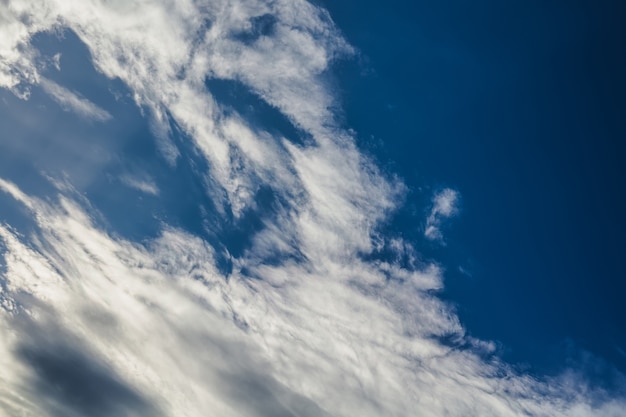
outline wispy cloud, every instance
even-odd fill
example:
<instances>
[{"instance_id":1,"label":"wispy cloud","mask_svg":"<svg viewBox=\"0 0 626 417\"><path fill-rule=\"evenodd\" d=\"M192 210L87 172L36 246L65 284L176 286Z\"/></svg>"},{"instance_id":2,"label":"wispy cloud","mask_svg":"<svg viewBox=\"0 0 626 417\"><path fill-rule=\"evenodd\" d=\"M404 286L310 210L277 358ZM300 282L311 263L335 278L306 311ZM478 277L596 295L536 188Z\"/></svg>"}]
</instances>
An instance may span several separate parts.
<instances>
[{"instance_id":1,"label":"wispy cloud","mask_svg":"<svg viewBox=\"0 0 626 417\"><path fill-rule=\"evenodd\" d=\"M431 210L426 220L424 236L430 240L443 242L443 235L440 229L443 221L446 219L451 217L458 213L458 203L460 196L458 192L450 188L446 188L436 193L433 197Z\"/></svg>"},{"instance_id":2,"label":"wispy cloud","mask_svg":"<svg viewBox=\"0 0 626 417\"><path fill-rule=\"evenodd\" d=\"M77 203L62 195L57 206L28 196L4 180L0 187L24 203L38 223L38 238L27 244L22 236L5 226L0 226L7 268L0 321L0 364L4 367L0 379L0 415L8 417L15 413L58 416L91 413L100 416L127 415L203 415L207 409L220 411L220 415L307 416L397 415L464 415L471 412L487 416L548 415L553 416L618 416L625 404L617 400L599 401L581 378L571 375L544 382L518 374L492 356L489 360L482 359L494 350L490 344L467 337L465 349L437 343L437 338L454 334L462 347L463 331L449 307L424 291L439 283L438 268L412 272L390 265L378 266L350 257L350 266L319 257L314 265L294 263L280 267L256 267L259 280L249 281L239 268L227 281L215 266L213 249L207 243L178 229L164 229L161 235L144 246L113 237L95 227L87 213ZM403 279L381 287L387 274Z\"/></svg>"},{"instance_id":3,"label":"wispy cloud","mask_svg":"<svg viewBox=\"0 0 626 417\"><path fill-rule=\"evenodd\" d=\"M165 222L158 237L138 243L104 230L95 219L102 215L84 196L63 187L56 199L44 200L33 197L8 180L0 181L0 189L21 203L34 222L34 230L16 230L14 225L0 225L5 263L0 294L0 415L103 416L115 415L202 416L209 410L219 416L442 416L593 416L618 416L625 405L622 399L602 398L581 379L570 376L539 379L516 372L493 355L493 344L468 338L453 309L434 294L442 285L441 269L434 265L416 267L366 258L379 244L404 253L411 244L390 238L374 244L379 224L397 207L403 186L384 177L373 163L360 153L350 132L339 128L332 110L337 101L324 79L334 58L353 53L324 10L302 0L216 0L201 5L194 1L105 2L90 0L0 2L0 84L20 94L19 86L41 82L31 41L33 34L62 27L75 32L88 48L97 70L126 84L166 145L164 155L175 164L177 156L173 124L205 160L207 169L194 168L223 225L204 222L211 234L256 213L259 224L238 254L229 254L233 269L225 276L216 259L228 242L211 242ZM313 138L305 146L262 130L235 112L225 112L204 84L207 76L239 81ZM451 190L435 197L429 223L436 228L456 211L458 194ZM259 192L269 195L271 208L260 209ZM155 178L154 188L137 185L145 191L165 189ZM74 373L66 364L81 364Z\"/></svg>"},{"instance_id":4,"label":"wispy cloud","mask_svg":"<svg viewBox=\"0 0 626 417\"><path fill-rule=\"evenodd\" d=\"M157 186L153 180L144 176L123 175L120 179L122 183L130 187L145 193L150 194L155 196L159 194L159 190Z\"/></svg>"},{"instance_id":5,"label":"wispy cloud","mask_svg":"<svg viewBox=\"0 0 626 417\"><path fill-rule=\"evenodd\" d=\"M106 111L102 109L90 101L59 85L50 80L43 78L41 78L39 83L43 90L51 96L61 107L67 111L71 111L80 116L97 121L103 122L111 119L111 115Z\"/></svg>"}]
</instances>

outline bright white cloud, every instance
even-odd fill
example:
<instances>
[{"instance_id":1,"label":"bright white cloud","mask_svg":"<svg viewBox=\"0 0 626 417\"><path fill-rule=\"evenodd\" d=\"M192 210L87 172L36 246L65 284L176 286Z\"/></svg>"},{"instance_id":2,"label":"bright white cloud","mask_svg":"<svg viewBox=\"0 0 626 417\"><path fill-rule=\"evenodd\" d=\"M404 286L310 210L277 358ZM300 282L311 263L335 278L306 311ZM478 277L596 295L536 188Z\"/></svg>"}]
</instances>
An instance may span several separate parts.
<instances>
[{"instance_id":1,"label":"bright white cloud","mask_svg":"<svg viewBox=\"0 0 626 417\"><path fill-rule=\"evenodd\" d=\"M453 216L458 213L458 203L460 196L458 192L450 188L446 188L436 193L432 200L432 207L429 215L426 220L424 236L430 240L443 242L443 235L440 228L444 220Z\"/></svg>"},{"instance_id":2,"label":"bright white cloud","mask_svg":"<svg viewBox=\"0 0 626 417\"><path fill-rule=\"evenodd\" d=\"M138 244L96 226L97 211L68 185L60 189L58 199L46 201L30 196L10 181L0 180L0 189L20 202L34 223L36 232L24 232L0 224L6 267L0 287L0 416L203 416L209 410L219 416L467 416L618 416L625 405L622 400L602 399L581 380L568 375L543 381L515 372L492 355L492 344L468 338L452 309L432 293L443 285L438 266L402 267L394 263L362 259L379 245L410 254L409 243L394 239L373 244L377 226L395 209L404 187L383 177L372 163L359 152L350 133L338 128L331 109L337 104L324 78L335 57L352 53L325 11L303 0L173 1L26 0L0 3L0 85L26 98L29 84L47 85L30 40L36 32L72 29L89 49L95 67L109 78L123 80L151 122L164 155L173 166L179 157L170 122L181 128L210 168L198 172L221 217L235 221L256 206L255 194L264 186L276 193L277 205L241 255L231 257L233 272L226 278L216 265L217 249L198 237L164 223L160 237ZM239 81L309 134L313 142L305 147L265 132L235 113L225 113L203 83L208 76ZM456 211L458 193L446 189L435 197L428 223L436 228ZM260 33L254 26L262 16L273 16L271 29ZM163 189L155 182L126 183L147 192ZM438 342L441 338L456 340L461 348Z\"/></svg>"}]
</instances>

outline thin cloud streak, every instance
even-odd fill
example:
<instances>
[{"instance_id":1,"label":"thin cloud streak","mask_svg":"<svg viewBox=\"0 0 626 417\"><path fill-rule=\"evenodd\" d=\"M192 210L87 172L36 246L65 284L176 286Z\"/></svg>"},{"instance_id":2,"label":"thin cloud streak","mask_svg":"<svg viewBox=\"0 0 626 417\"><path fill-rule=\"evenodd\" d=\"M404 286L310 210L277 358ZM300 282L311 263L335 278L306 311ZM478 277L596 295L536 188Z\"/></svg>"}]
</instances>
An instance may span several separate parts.
<instances>
[{"instance_id":1,"label":"thin cloud streak","mask_svg":"<svg viewBox=\"0 0 626 417\"><path fill-rule=\"evenodd\" d=\"M334 59L354 53L325 11L304 1L214 1L201 5L193 1L116 2L51 0L0 4L0 84L21 96L43 79L30 41L36 32L71 29L89 49L95 69L126 84L152 124L157 144L173 170L179 157L172 126L179 128L206 162L206 170L197 169L220 219L236 224L249 212L259 212L257 195L262 188L274 197L271 213L260 213L260 226L239 255L230 255L232 269L227 276L217 267L218 246L165 222L158 237L139 243L122 238L95 223L100 213L70 185L59 186L58 198L44 201L29 195L9 180L0 180L0 189L20 203L35 223L35 231L25 232L0 224L6 269L0 288L0 416L79 415L86 407L64 405L67 395L81 395L76 381L99 380L121 399L119 407L89 391L113 415L202 416L209 410L219 416L442 416L618 416L625 405L622 399L605 399L572 374L541 380L514 371L494 355L492 344L467 337L453 309L434 294L442 287L441 269L435 265L402 265L389 261L367 259L379 245L407 253L409 244L397 238L373 240L379 226L398 206L404 185L383 177L375 165L358 151L351 133L339 128L332 110L338 103L324 80ZM307 146L268 132L234 112L225 112L204 84L208 76L240 82L313 138ZM74 356L90 371L79 375L42 375L41 364L60 369ZM457 194L434 201L432 226L455 212ZM45 387L56 380L68 391L57 395ZM254 30L260 18L271 23L271 30ZM163 190L156 181L142 191Z\"/></svg>"},{"instance_id":2,"label":"thin cloud streak","mask_svg":"<svg viewBox=\"0 0 626 417\"><path fill-rule=\"evenodd\" d=\"M127 186L135 189L147 194L155 196L159 196L159 190L154 181L149 178L142 177L129 175L123 175L120 179L123 184Z\"/></svg>"},{"instance_id":3,"label":"thin cloud streak","mask_svg":"<svg viewBox=\"0 0 626 417\"><path fill-rule=\"evenodd\" d=\"M77 115L100 122L104 122L111 119L112 116L106 111L102 109L90 101L59 85L50 80L41 77L39 84L43 89L47 93L65 110L75 112Z\"/></svg>"}]
</instances>

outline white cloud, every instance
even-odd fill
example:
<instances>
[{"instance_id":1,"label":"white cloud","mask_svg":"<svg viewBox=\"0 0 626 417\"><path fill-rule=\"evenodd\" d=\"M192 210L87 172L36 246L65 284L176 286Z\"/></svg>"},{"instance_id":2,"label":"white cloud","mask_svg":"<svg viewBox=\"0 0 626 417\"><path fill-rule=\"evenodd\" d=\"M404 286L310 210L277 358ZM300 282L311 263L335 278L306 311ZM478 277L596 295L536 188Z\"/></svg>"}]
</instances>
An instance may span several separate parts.
<instances>
[{"instance_id":1,"label":"white cloud","mask_svg":"<svg viewBox=\"0 0 626 417\"><path fill-rule=\"evenodd\" d=\"M160 193L158 187L152 179L146 176L129 175L125 175L120 178L121 182L129 187L133 188L147 194L156 196Z\"/></svg>"},{"instance_id":2,"label":"white cloud","mask_svg":"<svg viewBox=\"0 0 626 417\"><path fill-rule=\"evenodd\" d=\"M204 415L208 408L225 416L325 415L344 416L412 415L463 415L500 416L533 415L564 416L619 415L624 404L616 400L594 405L594 396L579 379L556 379L546 383L514 372L496 360L484 361L479 354L442 345L432 336L454 334L463 339L463 331L453 313L443 303L422 290L439 285L437 268L417 273L390 266L380 268L352 257L350 266L326 260L321 271L306 264L257 268L261 280L250 281L237 271L227 281L214 266L213 249L202 240L175 229L165 229L161 236L144 246L111 237L94 226L86 212L67 197L61 197L57 206L29 197L5 180L0 186L29 207L40 228L37 239L27 246L23 236L1 225L0 236L6 247L6 306L0 314L0 347L3 369L0 380L1 415L78 415L92 411L86 403L68 401L71 395L85 395L103 407L99 415ZM467 339L481 355L493 349L489 343ZM101 393L82 392L79 383L102 384ZM79 372L63 369L63 364L78 363L84 368ZM404 279L383 285L385 272ZM67 393L52 390L51 385L61 386ZM283 274L282 282L271 281Z\"/></svg>"},{"instance_id":3,"label":"white cloud","mask_svg":"<svg viewBox=\"0 0 626 417\"><path fill-rule=\"evenodd\" d=\"M155 1L44 0L0 2L0 85L22 95L29 85L43 82L30 39L36 33L69 28L88 46L95 67L108 77L122 80L151 119L166 158L173 164L181 157L171 136L170 120L181 128L207 162L208 172L198 171L222 218L236 221L248 210L256 210L255 194L263 186L276 192L276 206L240 256L232 257L233 272L226 278L217 267L217 250L202 239L164 223L160 237L141 244L122 239L95 226L96 210L69 188L60 190L58 200L44 201L30 196L8 180L0 180L0 188L25 206L37 228L35 232L19 231L8 225L0 225L6 267L0 288L0 415L50 416L111 415L202 416L209 410L219 416L442 416L592 416L617 416L626 404L620 399L601 400L583 381L569 376L543 380L517 373L494 357L486 359L493 344L468 338L453 310L432 293L443 285L439 267L404 268L396 263L364 260L362 255L373 253L376 228L396 207L403 186L383 178L374 165L357 150L351 133L338 128L332 110L336 100L323 79L336 56L353 53L324 10L300 0ZM297 145L248 123L242 115L225 113L203 83L207 76L231 79L245 85L313 138L310 146ZM454 214L458 193L434 198L431 226ZM250 32L256 17L268 14L275 17L274 29L262 34ZM408 243L396 240L379 243L409 254ZM461 350L438 341L442 336L474 347ZM137 186L145 191L163 190L158 182ZM75 373L65 368L67 361L81 365Z\"/></svg>"},{"instance_id":4,"label":"white cloud","mask_svg":"<svg viewBox=\"0 0 626 417\"><path fill-rule=\"evenodd\" d=\"M57 71L61 71L61 66L60 62L61 58L61 54L59 52L52 57L52 64L56 69Z\"/></svg>"},{"instance_id":5,"label":"white cloud","mask_svg":"<svg viewBox=\"0 0 626 417\"><path fill-rule=\"evenodd\" d=\"M63 108L67 111L71 111L83 117L97 121L103 122L111 119L111 115L106 111L102 109L90 101L59 85L50 80L41 77L39 83L43 90L51 96Z\"/></svg>"},{"instance_id":6,"label":"white cloud","mask_svg":"<svg viewBox=\"0 0 626 417\"><path fill-rule=\"evenodd\" d=\"M433 196L432 203L432 208L429 215L426 220L424 236L430 240L443 242L443 235L440 229L443 221L444 220L453 216L458 213L458 203L460 196L458 192L452 189L447 188L438 192Z\"/></svg>"}]
</instances>

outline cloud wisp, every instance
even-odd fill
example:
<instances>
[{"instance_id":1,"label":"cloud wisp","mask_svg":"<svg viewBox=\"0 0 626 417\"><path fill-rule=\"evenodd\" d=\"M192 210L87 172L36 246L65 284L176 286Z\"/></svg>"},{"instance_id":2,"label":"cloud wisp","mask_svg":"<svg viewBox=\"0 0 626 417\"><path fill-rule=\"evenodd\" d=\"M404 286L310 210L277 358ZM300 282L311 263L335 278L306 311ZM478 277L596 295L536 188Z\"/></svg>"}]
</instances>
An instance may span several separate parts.
<instances>
[{"instance_id":1,"label":"cloud wisp","mask_svg":"<svg viewBox=\"0 0 626 417\"><path fill-rule=\"evenodd\" d=\"M156 196L159 194L159 190L154 181L148 178L144 178L137 176L125 175L120 178L121 182L125 185L140 191L144 193Z\"/></svg>"},{"instance_id":2,"label":"cloud wisp","mask_svg":"<svg viewBox=\"0 0 626 417\"><path fill-rule=\"evenodd\" d=\"M102 109L90 101L77 95L77 94L45 78L41 78L39 84L43 89L47 93L63 108L67 111L75 112L78 115L95 121L104 122L111 119L111 115L106 111Z\"/></svg>"},{"instance_id":3,"label":"cloud wisp","mask_svg":"<svg viewBox=\"0 0 626 417\"><path fill-rule=\"evenodd\" d=\"M424 235L426 238L432 241L444 242L441 227L444 220L450 218L458 213L458 203L461 195L456 191L450 188L446 188L436 193L433 197L431 210L426 220Z\"/></svg>"},{"instance_id":4,"label":"cloud wisp","mask_svg":"<svg viewBox=\"0 0 626 417\"><path fill-rule=\"evenodd\" d=\"M32 39L37 33L72 30L87 47L96 69L109 78L123 81L153 127L156 143L173 172L182 154L177 148L183 140L206 162L194 170L212 207L201 207L203 213L216 212L200 234L163 221L159 236L139 242L128 240L98 222L102 215L88 198L57 178L58 196L45 200L28 194L8 178L0 180L0 192L11 197L35 226L21 231L16 225L0 224L3 259L0 298L0 416L203 416L209 410L219 416L552 416L618 416L625 405L622 399L609 398L571 374L544 380L516 372L497 358L490 343L468 338L453 309L435 295L443 281L437 265L403 265L366 256L382 245L398 251L411 245L393 238L374 243L377 227L399 204L402 185L382 176L376 166L359 152L351 133L338 127L333 110L337 104L326 79L334 59L354 53L324 10L303 0L180 1L104 2L93 0L45 0L0 3L0 85L25 98L32 85L47 87ZM226 112L207 86L206 78L218 78L238 82L287 118L309 140L306 144L270 132L235 111ZM204 238L245 223L253 216L255 227L239 250ZM453 215L458 197L452 189L435 199L429 222L438 232L442 219ZM125 184L158 198L166 193L156 177L149 183L127 180ZM233 266L225 273L216 262L225 252Z\"/></svg>"}]
</instances>

